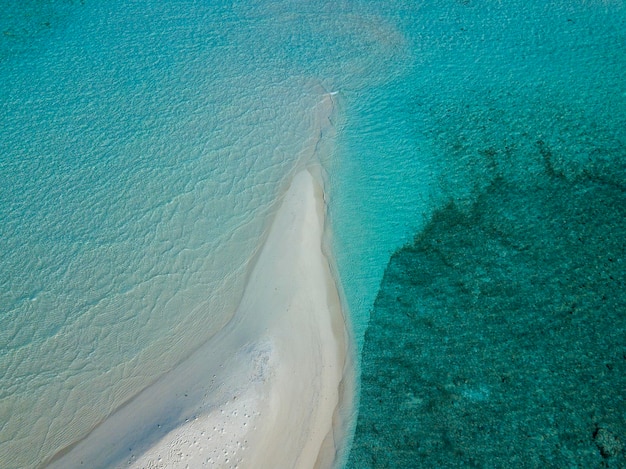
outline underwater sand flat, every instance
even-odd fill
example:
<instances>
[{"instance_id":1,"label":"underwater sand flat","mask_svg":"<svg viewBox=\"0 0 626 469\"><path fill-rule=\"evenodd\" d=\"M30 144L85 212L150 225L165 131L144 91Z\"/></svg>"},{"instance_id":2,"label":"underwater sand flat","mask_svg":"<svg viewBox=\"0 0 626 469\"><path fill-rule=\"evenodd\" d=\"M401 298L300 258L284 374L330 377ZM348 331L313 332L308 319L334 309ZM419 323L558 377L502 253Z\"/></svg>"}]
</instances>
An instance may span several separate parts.
<instances>
[{"instance_id":1,"label":"underwater sand flat","mask_svg":"<svg viewBox=\"0 0 626 469\"><path fill-rule=\"evenodd\" d=\"M105 421L83 440L52 463L49 467L166 467L197 467L204 465L219 467L332 467L337 450L336 442L341 442L339 411L343 397L343 381L347 342L337 289L322 247L324 224L323 191L307 170L297 174L285 196L249 278L242 301L234 318L215 338Z\"/></svg>"}]
</instances>

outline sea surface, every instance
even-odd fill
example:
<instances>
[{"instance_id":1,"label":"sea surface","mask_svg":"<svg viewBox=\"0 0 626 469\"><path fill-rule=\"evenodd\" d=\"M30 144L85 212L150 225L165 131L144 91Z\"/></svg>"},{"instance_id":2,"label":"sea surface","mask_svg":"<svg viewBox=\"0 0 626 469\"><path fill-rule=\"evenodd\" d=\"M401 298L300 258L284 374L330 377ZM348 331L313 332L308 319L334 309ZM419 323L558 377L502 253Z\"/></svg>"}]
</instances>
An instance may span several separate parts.
<instances>
[{"instance_id":1,"label":"sea surface","mask_svg":"<svg viewBox=\"0 0 626 469\"><path fill-rule=\"evenodd\" d=\"M354 351L364 376L351 467L425 467L482 464L490 454L472 434L448 427L426 430L444 413L465 401L487 406L500 389L489 383L497 376L447 376L446 368L471 347L434 348L430 360L424 357L425 344L459 340L453 333L459 315L488 313L517 317L559 292L561 304L534 310L524 326L566 303L604 315L600 324L585 316L578 323L613 325L601 348L602 358L555 363L560 381L576 363L621 371L600 385L603 410L577 426L587 447L563 444L530 467L592 467L588 463L623 467L626 411L623 398L624 288L623 206L626 175L626 4L620 0L581 0L297 1L0 0L0 468L37 467L82 437L109 414L193 352L229 321L240 299L252 259L263 241L279 197L302 164L321 164L325 172L331 246L354 339ZM611 305L594 308L582 301L599 290L599 280L576 298L571 279L544 288L533 302L508 301L497 307L493 297L521 295L503 279L574 269L566 259L576 244L560 243L583 223L594 224L591 246L577 262L597 269L575 274L611 281ZM560 231L540 226L535 242L519 245L520 226L563 215L560 238L546 247L545 237ZM497 432L491 418L484 430L496 441L554 435L554 423L528 436L503 427ZM498 280L503 290L486 299L480 285L459 286L478 276ZM331 93L333 133L323 133L318 108ZM558 355L570 342L555 338L551 347L537 341L532 347ZM382 375L394 412L375 403ZM504 242L506 263L479 249ZM429 258L438 239L449 248L440 264ZM449 241L444 234L460 226L476 228ZM589 373L583 372L566 390L589 385ZM414 319L420 307L441 321ZM588 259L612 258L610 271ZM494 223L511 241L493 240ZM531 383L538 357L522 376ZM397 275L399 264L421 280ZM562 422L550 413L537 413L548 422ZM442 284L423 286L423 278L437 278ZM474 332L485 324L478 320L466 324ZM548 395L560 397L558 386L546 387ZM391 363L408 363L399 376ZM379 423L394 414L393 429ZM545 255L551 245L563 255ZM534 257L516 255L524 246ZM512 338L500 329L491 337ZM534 451L533 445L519 445L519 451ZM508 395L523 396L524 385ZM481 265L480 273L460 268ZM527 397L530 406L546 403Z\"/></svg>"}]
</instances>

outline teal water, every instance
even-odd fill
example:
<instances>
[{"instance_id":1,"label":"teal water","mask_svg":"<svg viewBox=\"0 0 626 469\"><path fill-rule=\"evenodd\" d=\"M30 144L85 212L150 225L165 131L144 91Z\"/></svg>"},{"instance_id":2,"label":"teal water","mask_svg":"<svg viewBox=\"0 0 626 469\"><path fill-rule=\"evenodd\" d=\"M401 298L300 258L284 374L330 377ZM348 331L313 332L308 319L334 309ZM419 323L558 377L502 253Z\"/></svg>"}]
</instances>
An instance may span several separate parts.
<instances>
[{"instance_id":1,"label":"teal water","mask_svg":"<svg viewBox=\"0 0 626 469\"><path fill-rule=\"evenodd\" d=\"M392 255L377 297L364 345L361 405L350 467L624 467L625 404L623 394L626 383L624 264L626 227L625 165L615 165L607 175L581 176L572 181L547 165L545 172L524 183L513 183L496 177L465 212L454 202L438 211L414 242Z\"/></svg>"},{"instance_id":2,"label":"teal water","mask_svg":"<svg viewBox=\"0 0 626 469\"><path fill-rule=\"evenodd\" d=\"M395 109L397 118L377 140L362 147L355 139L350 148L363 148L377 169L375 181L388 188L378 206L365 213L363 221L388 219L384 225L373 229L372 240L406 236L405 246L392 253L377 294L368 286L363 290L376 295L363 345L361 395L356 433L348 467L625 467L624 339L626 294L623 279L626 170L626 90L624 86L626 17L623 2L471 2L427 2L401 13L416 55L414 67L401 81L380 93L395 99L380 101ZM397 172L380 170L383 153L395 161ZM405 203L421 191L419 203ZM393 196L400 187L408 193Z\"/></svg>"},{"instance_id":3,"label":"teal water","mask_svg":"<svg viewBox=\"0 0 626 469\"><path fill-rule=\"evenodd\" d=\"M461 204L471 204L475 193L492 179L495 169L509 180L524 180L543 170L542 158L537 149L539 140L553 150L558 165L572 177L592 167L609 166L623 155L626 93L622 80L625 64L625 17L624 2L484 2L439 1L435 2L391 2L385 12L403 36L411 62L400 76L362 92L352 102L350 127L345 133L340 152L350 156L337 159L336 183L339 201L335 207L338 255L346 281L356 311L370 311L385 264L395 249L411 241L437 208L452 199Z\"/></svg>"},{"instance_id":4,"label":"teal water","mask_svg":"<svg viewBox=\"0 0 626 469\"><path fill-rule=\"evenodd\" d=\"M279 195L298 166L317 157L326 169L332 244L358 351L363 350L363 371L376 374L369 362L367 325L375 335L379 306L372 309L391 255L432 223L433 214L452 200L463 215L474 210L478 199L498 178L513 187L548 176L574 184L585 178L622 188L626 119L625 57L626 15L624 1L536 2L443 1L431 2L231 2L186 0L182 2L60 0L45 2L1 1L0 47L0 467L35 467L85 434L104 417L196 349L227 322L241 295L249 263L260 243ZM336 92L335 138L320 135L315 108L326 92ZM352 465L364 461L374 444L359 422ZM382 409L368 404L368 380L364 380L362 417L378 418ZM404 396L401 385L393 393Z\"/></svg>"},{"instance_id":5,"label":"teal water","mask_svg":"<svg viewBox=\"0 0 626 469\"><path fill-rule=\"evenodd\" d=\"M2 111L0 134L0 467L38 467L77 441L120 406L197 349L229 320L241 297L249 267L269 225L276 201L299 166L321 159L325 165L334 157L334 143L321 134L318 107L328 92L337 91L337 130L341 133L343 91L356 92L397 73L393 64L404 52L392 24L349 3L307 4L247 2L58 1L44 2L2 2L0 25L0 95Z\"/></svg>"}]
</instances>

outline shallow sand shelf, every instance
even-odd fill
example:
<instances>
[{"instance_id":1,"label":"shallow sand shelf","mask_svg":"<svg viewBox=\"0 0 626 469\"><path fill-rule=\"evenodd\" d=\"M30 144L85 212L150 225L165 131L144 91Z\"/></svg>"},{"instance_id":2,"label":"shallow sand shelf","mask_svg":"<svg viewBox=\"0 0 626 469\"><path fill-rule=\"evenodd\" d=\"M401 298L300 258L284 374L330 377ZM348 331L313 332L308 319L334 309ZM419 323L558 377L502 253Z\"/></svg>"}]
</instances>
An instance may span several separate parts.
<instances>
[{"instance_id":1,"label":"shallow sand shelf","mask_svg":"<svg viewBox=\"0 0 626 469\"><path fill-rule=\"evenodd\" d=\"M307 170L296 175L282 202L248 280L242 301L233 319L222 331L189 358L106 420L82 441L59 456L49 466L54 468L85 467L210 467L299 468L332 467L342 444L342 403L352 401L342 394L352 394L352 386L344 383L347 354L347 337L337 289L322 247L325 208L322 189Z\"/></svg>"}]
</instances>

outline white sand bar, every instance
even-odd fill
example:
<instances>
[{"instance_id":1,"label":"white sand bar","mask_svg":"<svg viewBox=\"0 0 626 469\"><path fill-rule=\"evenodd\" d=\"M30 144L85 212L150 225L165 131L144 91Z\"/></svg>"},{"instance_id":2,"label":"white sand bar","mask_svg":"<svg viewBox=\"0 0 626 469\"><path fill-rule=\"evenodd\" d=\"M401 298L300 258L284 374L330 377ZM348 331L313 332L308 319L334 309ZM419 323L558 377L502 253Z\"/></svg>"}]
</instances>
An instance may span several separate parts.
<instances>
[{"instance_id":1,"label":"white sand bar","mask_svg":"<svg viewBox=\"0 0 626 469\"><path fill-rule=\"evenodd\" d=\"M178 468L229 467L262 469L317 468L333 467L343 440L341 415L347 414L351 403L352 383L344 383L347 354L347 336L335 282L322 246L325 214L324 197L322 189L307 170L296 175L277 212L269 233L252 269L240 306L232 321L201 349L95 428L86 438L54 459L50 466L59 468L88 467Z\"/></svg>"}]
</instances>

